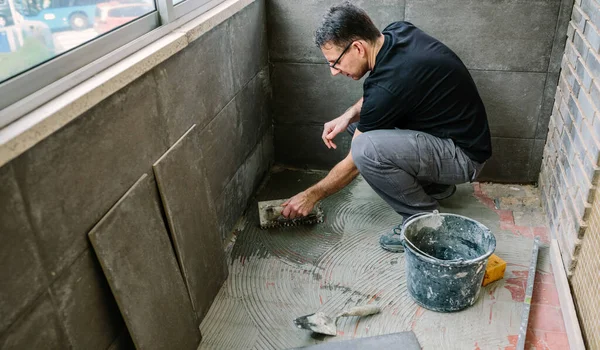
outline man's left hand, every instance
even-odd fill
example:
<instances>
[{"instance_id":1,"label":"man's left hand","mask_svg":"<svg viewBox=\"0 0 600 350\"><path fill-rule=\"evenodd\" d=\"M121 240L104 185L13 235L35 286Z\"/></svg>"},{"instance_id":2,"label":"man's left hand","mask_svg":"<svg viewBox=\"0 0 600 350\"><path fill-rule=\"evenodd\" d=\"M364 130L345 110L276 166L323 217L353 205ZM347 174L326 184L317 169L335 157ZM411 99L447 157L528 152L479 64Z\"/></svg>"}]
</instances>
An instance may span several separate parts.
<instances>
[{"instance_id":1,"label":"man's left hand","mask_svg":"<svg viewBox=\"0 0 600 350\"><path fill-rule=\"evenodd\" d=\"M283 208L282 215L287 218L293 219L299 217L307 216L312 210L317 201L307 191L303 191L292 197L282 204Z\"/></svg>"}]
</instances>

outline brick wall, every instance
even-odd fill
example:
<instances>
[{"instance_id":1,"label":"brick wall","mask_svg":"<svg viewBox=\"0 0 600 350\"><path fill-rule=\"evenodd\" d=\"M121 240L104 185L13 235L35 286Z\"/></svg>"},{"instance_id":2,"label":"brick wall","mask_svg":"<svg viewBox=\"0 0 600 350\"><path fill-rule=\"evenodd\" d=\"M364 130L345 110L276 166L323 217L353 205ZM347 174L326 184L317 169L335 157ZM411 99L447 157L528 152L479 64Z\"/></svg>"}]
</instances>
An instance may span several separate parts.
<instances>
[{"instance_id":1,"label":"brick wall","mask_svg":"<svg viewBox=\"0 0 600 350\"><path fill-rule=\"evenodd\" d=\"M566 271L572 283L573 291L581 322L589 344L593 349L599 345L598 315L600 311L600 299L597 274L600 259L596 253L600 247L600 193L597 188L600 176L600 92L600 0L576 0L567 32L568 37L562 61L554 105L549 123L547 139L539 181L544 205L552 234L558 241Z\"/></svg>"},{"instance_id":2,"label":"brick wall","mask_svg":"<svg viewBox=\"0 0 600 350\"><path fill-rule=\"evenodd\" d=\"M600 299L598 292L600 289L600 279L598 279L598 273L600 270L600 260L597 255L600 250L600 202L596 201L592 209L592 213L588 222L588 227L582 240L581 251L578 258L579 262L573 274L572 281L573 291L576 297L576 306L580 316L580 320L587 343L589 349L600 349ZM595 197L600 199L600 187L596 189Z\"/></svg>"}]
</instances>

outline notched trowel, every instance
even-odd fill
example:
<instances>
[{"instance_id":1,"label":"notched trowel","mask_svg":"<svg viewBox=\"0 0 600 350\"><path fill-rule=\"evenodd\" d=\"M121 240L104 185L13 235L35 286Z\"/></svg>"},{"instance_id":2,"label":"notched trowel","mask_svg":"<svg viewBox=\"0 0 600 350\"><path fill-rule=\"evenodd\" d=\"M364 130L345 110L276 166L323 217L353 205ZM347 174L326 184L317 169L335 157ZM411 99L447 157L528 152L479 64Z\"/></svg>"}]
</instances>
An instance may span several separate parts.
<instances>
[{"instance_id":1,"label":"notched trowel","mask_svg":"<svg viewBox=\"0 0 600 350\"><path fill-rule=\"evenodd\" d=\"M281 200L262 201L258 203L258 207L260 222L260 227L264 229L291 226L300 225L322 223L323 221L323 212L319 201L310 212L307 216L301 217L297 217L293 219L284 217L282 214L284 207L280 206L288 199L279 199Z\"/></svg>"},{"instance_id":2,"label":"notched trowel","mask_svg":"<svg viewBox=\"0 0 600 350\"><path fill-rule=\"evenodd\" d=\"M379 313L382 309L378 306L372 305L361 306L353 307L340 313L333 318L321 312L299 317L294 320L294 323L298 328L310 330L317 333L335 336L337 335L337 328L336 324L339 317L358 316L366 316Z\"/></svg>"}]
</instances>

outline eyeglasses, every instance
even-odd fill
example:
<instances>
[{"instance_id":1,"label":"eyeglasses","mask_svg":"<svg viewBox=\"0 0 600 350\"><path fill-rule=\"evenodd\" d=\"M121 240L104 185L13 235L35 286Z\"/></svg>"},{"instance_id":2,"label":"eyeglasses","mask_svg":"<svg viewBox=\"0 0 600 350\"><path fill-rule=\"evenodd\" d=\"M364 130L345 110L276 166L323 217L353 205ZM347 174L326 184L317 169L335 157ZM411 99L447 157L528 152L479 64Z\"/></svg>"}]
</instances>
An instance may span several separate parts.
<instances>
[{"instance_id":1,"label":"eyeglasses","mask_svg":"<svg viewBox=\"0 0 600 350\"><path fill-rule=\"evenodd\" d=\"M345 48L340 55L333 64L331 64L328 66L332 69L337 69L335 66L338 64L342 57L350 47L353 43L354 42L350 42Z\"/></svg>"}]
</instances>

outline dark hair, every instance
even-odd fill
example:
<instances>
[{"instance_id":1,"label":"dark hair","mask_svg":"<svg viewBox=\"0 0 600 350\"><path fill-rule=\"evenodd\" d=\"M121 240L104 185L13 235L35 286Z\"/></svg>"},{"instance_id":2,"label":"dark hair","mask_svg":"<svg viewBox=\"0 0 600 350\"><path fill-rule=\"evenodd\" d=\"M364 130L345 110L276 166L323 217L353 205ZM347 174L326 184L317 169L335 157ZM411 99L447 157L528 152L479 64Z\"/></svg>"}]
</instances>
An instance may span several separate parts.
<instances>
[{"instance_id":1,"label":"dark hair","mask_svg":"<svg viewBox=\"0 0 600 350\"><path fill-rule=\"evenodd\" d=\"M337 46L343 47L356 40L364 40L373 44L381 34L365 11L347 1L339 5L331 7L328 12L324 15L322 22L315 34L315 43L319 48L328 43L332 43Z\"/></svg>"}]
</instances>

